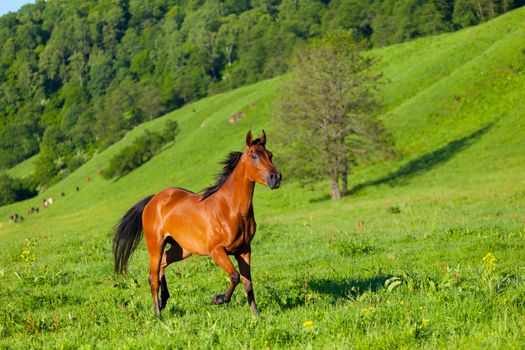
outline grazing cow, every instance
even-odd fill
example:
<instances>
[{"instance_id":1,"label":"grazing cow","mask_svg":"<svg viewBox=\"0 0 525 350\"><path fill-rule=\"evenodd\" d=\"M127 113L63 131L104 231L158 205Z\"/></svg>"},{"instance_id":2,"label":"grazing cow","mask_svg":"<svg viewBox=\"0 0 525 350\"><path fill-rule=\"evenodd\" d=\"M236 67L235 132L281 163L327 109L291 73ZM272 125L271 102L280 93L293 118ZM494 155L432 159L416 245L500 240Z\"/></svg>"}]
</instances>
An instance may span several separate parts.
<instances>
[{"instance_id":1,"label":"grazing cow","mask_svg":"<svg viewBox=\"0 0 525 350\"><path fill-rule=\"evenodd\" d=\"M48 198L43 200L42 205L43 208L47 208L49 206L53 204L53 198L51 197Z\"/></svg>"},{"instance_id":2,"label":"grazing cow","mask_svg":"<svg viewBox=\"0 0 525 350\"><path fill-rule=\"evenodd\" d=\"M17 213L16 213L10 216L10 222L16 222L14 223L22 222L24 219L25 218Z\"/></svg>"}]
</instances>

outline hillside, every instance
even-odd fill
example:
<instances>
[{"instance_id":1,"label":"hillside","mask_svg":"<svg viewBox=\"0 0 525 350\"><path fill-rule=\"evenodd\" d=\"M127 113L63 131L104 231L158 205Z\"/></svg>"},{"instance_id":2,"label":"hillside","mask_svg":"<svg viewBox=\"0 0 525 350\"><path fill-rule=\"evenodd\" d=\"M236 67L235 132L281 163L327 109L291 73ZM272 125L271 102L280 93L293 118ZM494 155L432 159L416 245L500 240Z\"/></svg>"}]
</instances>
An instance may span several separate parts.
<instances>
[{"instance_id":1,"label":"hillside","mask_svg":"<svg viewBox=\"0 0 525 350\"><path fill-rule=\"evenodd\" d=\"M461 140L490 125L481 142L492 146L486 148L479 144L458 154L462 159L453 159L445 165L447 172L440 168L417 177L416 182L434 180L443 174L458 181L476 173L482 183L500 173L518 176L523 144L523 108L521 89L525 83L523 68L525 61L522 21L525 10L519 10L484 25L452 34L426 38L372 52L380 58L388 85L385 90L387 109L383 119L395 136L397 146L405 156L403 163L443 149L443 162L476 139ZM123 140L97 156L64 181L58 184L38 198L2 208L0 216L5 219L7 213L15 211L22 212L25 207L38 204L42 197L58 197L60 192L72 193L77 184L82 190L72 202L68 200L67 211L92 209L93 202L100 206L99 199L118 210L119 204L111 204L113 197L124 201L123 193L130 201L120 206L125 209L135 198L173 184L197 190L208 184L218 167L216 163L230 151L242 148L243 137L248 128L259 131L263 127L268 130L271 146L271 104L277 93L279 78L202 100L134 129ZM154 130L161 128L166 118L176 119L180 124L182 132L176 144L136 171L117 182L103 180L97 173L106 166L109 158L147 128ZM382 166L377 169L363 169L354 176L354 184L374 180L373 175L384 174L386 169L395 171L401 164L396 163ZM229 116L240 111L247 113L239 122L232 125L227 122ZM477 189L478 183L464 184L460 181L461 188ZM54 215L60 215L60 202L50 211ZM436 185L454 185L447 181L437 181ZM123 191L127 188L136 188L132 191ZM25 226L31 225L33 220L29 220ZM3 234L10 231L6 226Z\"/></svg>"},{"instance_id":2,"label":"hillside","mask_svg":"<svg viewBox=\"0 0 525 350\"><path fill-rule=\"evenodd\" d=\"M228 1L158 0L145 2L141 0L38 0L23 6L18 12L0 15L0 169L6 169L40 152L35 179L42 187L54 184L75 170L96 152L100 152L118 140L128 131L138 125L200 98L281 75L287 71L287 65L293 51L311 39L321 37L336 28L350 30L354 39L369 47L382 47L424 36L453 31L487 21L524 5L525 0L457 0L445 2L432 0L421 1L413 0L342 0L262 1L256 0ZM62 162L52 162L59 157Z\"/></svg>"},{"instance_id":3,"label":"hillside","mask_svg":"<svg viewBox=\"0 0 525 350\"><path fill-rule=\"evenodd\" d=\"M380 59L385 78L386 111L382 117L405 159L358 170L351 178L354 193L339 202L327 201L325 183L304 187L289 181L278 191L256 188L255 211L259 227L255 248L255 288L265 314L251 325L242 292L238 290L231 306L219 308L206 305L209 296L225 282L221 271L206 259L193 258L169 269L168 282L178 296L171 299L164 328L153 321L146 278L146 254L143 244L131 262L130 274L122 279L112 275L109 232L117 219L137 200L171 185L198 190L210 183L219 163L231 150L241 150L247 129L268 131L268 147L278 158L279 150L272 147L272 105L284 76L203 99L131 130L126 137L92 159L38 198L0 208L0 273L4 322L2 346L22 346L66 343L70 345L96 343L100 346L151 346L167 336L172 346L204 347L199 340L221 347L299 346L308 342L321 347L330 339L336 347L402 346L463 347L478 338L477 347L510 347L523 343L524 320L518 316L525 305L524 211L525 193L525 26L525 9L519 9L489 22L460 32L424 38L370 52ZM145 129L161 129L166 118L177 120L182 130L176 143L136 170L117 181L106 181L99 174L111 157ZM482 257L492 251L498 259L497 274L506 280L486 298L487 279L482 273ZM8 223L9 215L40 204L44 197L54 197L55 204L19 224ZM391 292L382 287L391 276L402 276L402 286ZM238 123L228 124L228 117L241 111L246 114ZM305 320L314 320L315 333L300 327ZM24 249L35 255L34 263L19 256ZM286 320L299 320L290 329ZM99 322L100 328L90 329L91 322ZM27 317L41 322L32 326Z\"/></svg>"},{"instance_id":4,"label":"hillside","mask_svg":"<svg viewBox=\"0 0 525 350\"><path fill-rule=\"evenodd\" d=\"M13 167L7 170L7 174L12 177L15 178L23 178L29 176L34 173L34 163L38 155L36 155L23 161L19 163Z\"/></svg>"}]
</instances>

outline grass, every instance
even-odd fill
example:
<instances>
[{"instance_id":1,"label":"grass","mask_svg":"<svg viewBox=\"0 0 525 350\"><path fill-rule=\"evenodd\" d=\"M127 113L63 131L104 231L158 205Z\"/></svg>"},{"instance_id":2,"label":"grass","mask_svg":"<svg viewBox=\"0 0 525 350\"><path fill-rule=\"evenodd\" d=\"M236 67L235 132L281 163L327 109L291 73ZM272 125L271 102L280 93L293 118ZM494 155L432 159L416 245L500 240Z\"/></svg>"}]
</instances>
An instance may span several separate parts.
<instances>
[{"instance_id":1,"label":"grass","mask_svg":"<svg viewBox=\"0 0 525 350\"><path fill-rule=\"evenodd\" d=\"M30 175L34 172L34 161L36 160L37 156L35 155L21 162L15 166L9 169L7 172L8 175L15 178L24 178Z\"/></svg>"},{"instance_id":2,"label":"grass","mask_svg":"<svg viewBox=\"0 0 525 350\"><path fill-rule=\"evenodd\" d=\"M404 156L402 160L357 169L352 178L353 194L336 203L326 199L326 182L307 186L287 181L278 192L256 187L255 207L258 229L253 248L254 288L262 316L253 320L240 287L228 305L210 305L211 296L227 288L226 275L208 258L194 257L169 267L166 278L172 295L161 323L155 319L147 279L147 255L143 242L131 261L128 275L122 277L112 274L111 228L122 213L142 197L172 185L198 190L208 184L229 150L241 150L246 129L267 129L269 147L277 156L280 150L272 148L272 103L277 95L281 77L205 99L134 129L123 140L104 151L40 197L0 208L0 348L234 348L305 348L416 348L520 348L525 342L525 211L525 106L523 96L525 81L525 10L517 10L488 23L456 33L422 39L371 52L379 57L387 82L385 86L386 111L383 118ZM117 181L105 181L99 174L111 157L145 129L160 130L167 118L177 119L182 130L177 142L139 168ZM55 197L54 205L26 218L22 225L6 222L10 213L24 211L49 196ZM228 116L243 110L246 114L237 124L227 124Z\"/></svg>"}]
</instances>

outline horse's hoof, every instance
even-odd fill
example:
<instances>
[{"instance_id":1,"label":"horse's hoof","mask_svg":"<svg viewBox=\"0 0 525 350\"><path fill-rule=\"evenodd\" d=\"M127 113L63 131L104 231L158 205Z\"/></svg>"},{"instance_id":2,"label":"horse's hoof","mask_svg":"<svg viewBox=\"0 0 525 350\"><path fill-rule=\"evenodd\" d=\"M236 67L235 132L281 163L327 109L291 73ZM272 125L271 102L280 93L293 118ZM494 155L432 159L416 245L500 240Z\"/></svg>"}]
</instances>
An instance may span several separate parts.
<instances>
[{"instance_id":1,"label":"horse's hoof","mask_svg":"<svg viewBox=\"0 0 525 350\"><path fill-rule=\"evenodd\" d=\"M211 301L213 304L217 305L225 303L229 301L226 297L225 295L221 294L214 296Z\"/></svg>"},{"instance_id":2,"label":"horse's hoof","mask_svg":"<svg viewBox=\"0 0 525 350\"><path fill-rule=\"evenodd\" d=\"M259 316L259 312L257 308L255 307L253 308L251 308L251 310L253 317L257 317Z\"/></svg>"}]
</instances>

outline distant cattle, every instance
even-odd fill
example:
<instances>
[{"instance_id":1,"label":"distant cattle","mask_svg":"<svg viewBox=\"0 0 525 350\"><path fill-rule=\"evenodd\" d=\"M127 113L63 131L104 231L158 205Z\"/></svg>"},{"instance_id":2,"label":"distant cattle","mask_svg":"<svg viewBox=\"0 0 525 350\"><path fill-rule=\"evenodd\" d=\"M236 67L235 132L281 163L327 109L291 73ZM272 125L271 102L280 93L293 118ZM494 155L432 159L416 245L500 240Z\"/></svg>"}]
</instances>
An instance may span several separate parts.
<instances>
[{"instance_id":1,"label":"distant cattle","mask_svg":"<svg viewBox=\"0 0 525 350\"><path fill-rule=\"evenodd\" d=\"M19 222L23 222L24 219L25 218L17 213L14 213L14 214L10 216L10 222L19 223Z\"/></svg>"},{"instance_id":2,"label":"distant cattle","mask_svg":"<svg viewBox=\"0 0 525 350\"><path fill-rule=\"evenodd\" d=\"M30 214L38 213L39 211L39 209L35 207L30 207L32 208L28 208L27 211L27 215L32 215Z\"/></svg>"},{"instance_id":3,"label":"distant cattle","mask_svg":"<svg viewBox=\"0 0 525 350\"><path fill-rule=\"evenodd\" d=\"M42 205L43 208L47 208L49 206L53 204L53 198L51 197L48 198L43 200Z\"/></svg>"}]
</instances>

